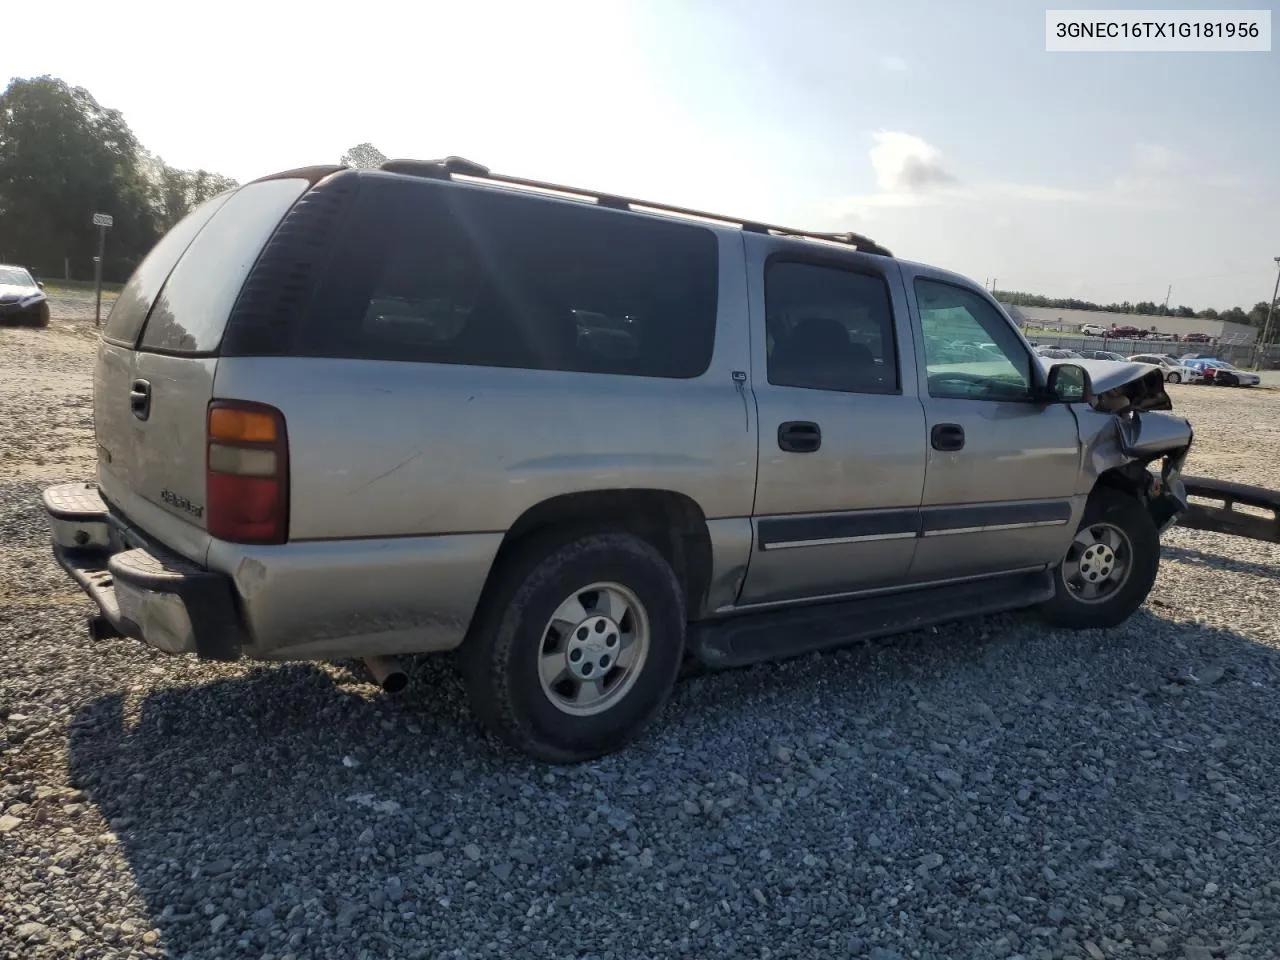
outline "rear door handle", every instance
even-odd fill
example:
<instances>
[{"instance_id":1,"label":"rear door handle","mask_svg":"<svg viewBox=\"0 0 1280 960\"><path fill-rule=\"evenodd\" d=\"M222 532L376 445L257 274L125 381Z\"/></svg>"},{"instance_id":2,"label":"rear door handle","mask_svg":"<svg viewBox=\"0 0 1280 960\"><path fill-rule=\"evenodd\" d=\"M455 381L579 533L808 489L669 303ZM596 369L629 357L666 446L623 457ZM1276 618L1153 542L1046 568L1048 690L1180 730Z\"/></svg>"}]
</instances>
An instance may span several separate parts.
<instances>
[{"instance_id":1,"label":"rear door handle","mask_svg":"<svg viewBox=\"0 0 1280 960\"><path fill-rule=\"evenodd\" d=\"M965 443L965 435L962 426L952 423L943 423L934 425L931 431L931 445L935 450L949 452L961 450Z\"/></svg>"},{"instance_id":2,"label":"rear door handle","mask_svg":"<svg viewBox=\"0 0 1280 960\"><path fill-rule=\"evenodd\" d=\"M145 379L135 379L132 384L129 397L131 411L136 418L144 421L149 418L151 399L151 384Z\"/></svg>"},{"instance_id":3,"label":"rear door handle","mask_svg":"<svg viewBox=\"0 0 1280 960\"><path fill-rule=\"evenodd\" d=\"M788 452L804 453L817 451L821 445L821 431L817 423L808 421L789 421L781 424L778 428L778 445L781 450Z\"/></svg>"}]
</instances>

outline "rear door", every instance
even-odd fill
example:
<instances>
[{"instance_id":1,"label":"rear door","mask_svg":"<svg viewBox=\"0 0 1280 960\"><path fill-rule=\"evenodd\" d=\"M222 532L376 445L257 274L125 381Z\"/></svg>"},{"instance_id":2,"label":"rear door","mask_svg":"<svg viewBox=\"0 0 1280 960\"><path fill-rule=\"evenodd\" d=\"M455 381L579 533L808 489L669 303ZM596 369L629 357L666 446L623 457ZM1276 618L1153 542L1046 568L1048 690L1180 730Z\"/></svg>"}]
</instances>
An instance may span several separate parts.
<instances>
[{"instance_id":1,"label":"rear door","mask_svg":"<svg viewBox=\"0 0 1280 960\"><path fill-rule=\"evenodd\" d=\"M925 466L924 416L917 394L911 334L896 262L886 257L831 251L813 244L746 233L748 276L751 287L753 384L760 425L757 491L754 514L755 545L739 600L742 606L835 596L897 585L905 578L915 547ZM754 315L763 304L764 318Z\"/></svg>"},{"instance_id":2,"label":"rear door","mask_svg":"<svg viewBox=\"0 0 1280 960\"><path fill-rule=\"evenodd\" d=\"M281 218L310 184L305 178L282 178L256 182L206 202L177 225L155 248L127 283L108 320L95 371L95 423L99 460L99 485L104 495L140 527L193 559L201 559L205 545L205 423L222 332L245 278Z\"/></svg>"}]
</instances>

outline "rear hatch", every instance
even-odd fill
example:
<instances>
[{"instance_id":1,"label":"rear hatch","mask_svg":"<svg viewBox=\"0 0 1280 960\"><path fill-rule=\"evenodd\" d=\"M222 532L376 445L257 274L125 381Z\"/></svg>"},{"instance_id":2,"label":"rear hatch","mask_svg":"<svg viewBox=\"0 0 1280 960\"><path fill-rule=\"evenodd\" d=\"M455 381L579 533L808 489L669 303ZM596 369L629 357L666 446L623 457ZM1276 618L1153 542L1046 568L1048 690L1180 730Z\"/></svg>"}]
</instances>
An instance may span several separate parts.
<instances>
[{"instance_id":1,"label":"rear hatch","mask_svg":"<svg viewBox=\"0 0 1280 960\"><path fill-rule=\"evenodd\" d=\"M198 562L206 551L206 424L219 348L228 318L248 274L281 219L310 186L309 178L288 176L258 181L205 202L166 234L129 279L106 323L95 369L94 406L99 488L136 526Z\"/></svg>"}]
</instances>

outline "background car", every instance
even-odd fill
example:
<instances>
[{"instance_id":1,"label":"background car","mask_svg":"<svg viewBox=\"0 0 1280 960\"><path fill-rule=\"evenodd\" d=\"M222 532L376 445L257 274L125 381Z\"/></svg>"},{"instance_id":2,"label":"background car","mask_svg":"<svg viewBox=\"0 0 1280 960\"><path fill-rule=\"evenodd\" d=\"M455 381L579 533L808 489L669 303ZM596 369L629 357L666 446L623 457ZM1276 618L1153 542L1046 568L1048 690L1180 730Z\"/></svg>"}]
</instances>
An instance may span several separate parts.
<instances>
[{"instance_id":1,"label":"background car","mask_svg":"<svg viewBox=\"0 0 1280 960\"><path fill-rule=\"evenodd\" d=\"M50 322L50 312L48 302L43 290L43 284L37 281L26 268L14 265L0 264L0 321L23 323L44 327Z\"/></svg>"},{"instance_id":2,"label":"background car","mask_svg":"<svg viewBox=\"0 0 1280 960\"><path fill-rule=\"evenodd\" d=\"M1090 336L1106 336L1108 332L1108 328L1106 326L1099 324L1086 323L1081 325L1081 333Z\"/></svg>"},{"instance_id":3,"label":"background car","mask_svg":"<svg viewBox=\"0 0 1280 960\"><path fill-rule=\"evenodd\" d=\"M1089 349L1078 351L1081 357L1085 359L1116 361L1125 361L1127 358L1123 355L1113 351Z\"/></svg>"},{"instance_id":4,"label":"background car","mask_svg":"<svg viewBox=\"0 0 1280 960\"><path fill-rule=\"evenodd\" d=\"M1183 357L1183 364L1201 373L1204 382L1216 385L1237 387L1246 386L1257 386L1260 382L1260 377L1256 374L1236 368L1230 362L1217 358L1199 358L1188 360Z\"/></svg>"},{"instance_id":5,"label":"background car","mask_svg":"<svg viewBox=\"0 0 1280 960\"><path fill-rule=\"evenodd\" d=\"M1040 357L1047 359L1063 360L1083 358L1081 354L1073 350L1061 348L1041 347L1036 350Z\"/></svg>"},{"instance_id":6,"label":"background car","mask_svg":"<svg viewBox=\"0 0 1280 960\"><path fill-rule=\"evenodd\" d=\"M1195 368L1184 364L1178 359L1167 354L1140 354L1128 357L1130 361L1154 364L1162 368L1166 382L1177 383L1193 383L1203 375Z\"/></svg>"}]
</instances>

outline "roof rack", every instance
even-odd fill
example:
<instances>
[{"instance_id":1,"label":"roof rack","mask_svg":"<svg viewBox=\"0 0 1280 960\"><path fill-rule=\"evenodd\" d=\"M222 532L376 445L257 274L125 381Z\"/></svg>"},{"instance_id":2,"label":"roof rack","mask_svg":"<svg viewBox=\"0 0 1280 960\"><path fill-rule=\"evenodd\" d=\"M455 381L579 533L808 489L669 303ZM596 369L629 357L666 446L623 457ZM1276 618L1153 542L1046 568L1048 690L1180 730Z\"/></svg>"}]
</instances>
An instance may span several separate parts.
<instances>
[{"instance_id":1,"label":"roof rack","mask_svg":"<svg viewBox=\"0 0 1280 960\"><path fill-rule=\"evenodd\" d=\"M688 208L495 173L482 165L454 155L436 160L392 159L382 163L378 169L386 172L448 181L460 176L463 180L486 181L592 201L600 206L629 211L668 213L737 227L748 232L846 245L864 253L892 257L892 253L869 238L853 232L822 232L794 229L747 219L726 216Z\"/></svg>"}]
</instances>

